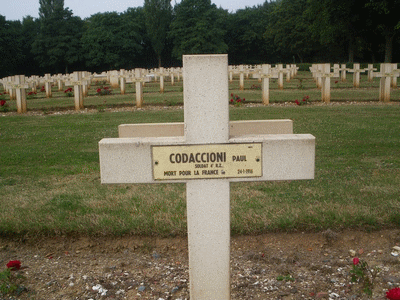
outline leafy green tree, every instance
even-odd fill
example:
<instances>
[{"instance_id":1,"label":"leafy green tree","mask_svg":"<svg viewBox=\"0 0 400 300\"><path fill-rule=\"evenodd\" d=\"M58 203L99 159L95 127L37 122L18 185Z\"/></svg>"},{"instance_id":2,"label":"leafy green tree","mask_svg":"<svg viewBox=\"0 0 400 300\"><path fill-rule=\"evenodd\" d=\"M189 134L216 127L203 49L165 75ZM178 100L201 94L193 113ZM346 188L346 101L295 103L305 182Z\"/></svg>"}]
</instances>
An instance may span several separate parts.
<instances>
[{"instance_id":1,"label":"leafy green tree","mask_svg":"<svg viewBox=\"0 0 400 300\"><path fill-rule=\"evenodd\" d=\"M143 38L140 34L141 30L137 19L135 15L139 16L139 12L136 15L135 10L131 10L127 13L121 15L116 12L97 13L86 20L86 30L83 35L82 40L83 48L85 52L86 63L88 67L95 68L99 70L104 69L114 69L125 68L130 65L137 55L142 49Z\"/></svg>"},{"instance_id":2,"label":"leafy green tree","mask_svg":"<svg viewBox=\"0 0 400 300\"><path fill-rule=\"evenodd\" d=\"M176 59L181 60L183 54L198 54L227 53L228 47L224 40L226 30L224 27L224 21L228 15L227 11L216 7L216 5L211 3L211 0L183 0L174 6L174 18L171 24L170 36L173 42L173 49L172 54Z\"/></svg>"},{"instance_id":3,"label":"leafy green tree","mask_svg":"<svg viewBox=\"0 0 400 300\"><path fill-rule=\"evenodd\" d=\"M235 13L229 14L228 21L226 38L226 42L229 48L228 52L230 63L238 64L249 63L247 64L264 63L273 60L273 54L274 50L272 46L267 44L264 35L265 29L268 25L269 11L272 6L268 1L263 6L251 7L253 8L248 7L236 11Z\"/></svg>"},{"instance_id":4,"label":"leafy green tree","mask_svg":"<svg viewBox=\"0 0 400 300\"><path fill-rule=\"evenodd\" d=\"M39 33L32 46L32 51L40 65L46 72L60 72L64 69L67 74L69 65L78 63L82 58L81 46L80 41L83 29L83 21L78 17L73 17L72 11L64 7L64 0L39 0L40 5L39 10L39 20L40 26Z\"/></svg>"},{"instance_id":5,"label":"leafy green tree","mask_svg":"<svg viewBox=\"0 0 400 300\"><path fill-rule=\"evenodd\" d=\"M169 0L145 0L144 5L145 21L147 33L151 41L152 46L157 56L158 60L158 66L161 67L161 55L165 46L166 38L168 32L172 17L172 7Z\"/></svg>"},{"instance_id":6,"label":"leafy green tree","mask_svg":"<svg viewBox=\"0 0 400 300\"><path fill-rule=\"evenodd\" d=\"M365 7L365 0L309 0L309 5L307 11L309 18L312 19L311 31L314 38L319 39L320 43L326 46L331 51L334 49L347 49L348 61L353 62L356 54L361 50L361 45L365 39L366 29L365 25L367 17Z\"/></svg>"},{"instance_id":7,"label":"leafy green tree","mask_svg":"<svg viewBox=\"0 0 400 300\"><path fill-rule=\"evenodd\" d=\"M20 72L19 68L20 62L22 58L21 43L22 42L20 37L21 29L21 25L20 21L7 21L4 16L0 15L0 54L1 58L0 63L0 78L7 76L14 75L19 72Z\"/></svg>"},{"instance_id":8,"label":"leafy green tree","mask_svg":"<svg viewBox=\"0 0 400 300\"><path fill-rule=\"evenodd\" d=\"M302 62L313 54L313 49L319 46L314 41L310 39L310 24L305 14L307 6L307 0L282 0L276 2L269 15L269 21L264 36L267 40L271 42L279 53L279 60L288 60L296 56L299 58L300 62Z\"/></svg>"},{"instance_id":9,"label":"leafy green tree","mask_svg":"<svg viewBox=\"0 0 400 300\"><path fill-rule=\"evenodd\" d=\"M385 55L384 62L392 62L393 47L393 43L395 38L399 34L400 30L400 19L399 15L400 9L400 0L367 0L365 7L369 9L370 14L367 23L372 27L374 31L378 32L384 38L385 42Z\"/></svg>"},{"instance_id":10,"label":"leafy green tree","mask_svg":"<svg viewBox=\"0 0 400 300\"><path fill-rule=\"evenodd\" d=\"M32 52L32 46L36 38L39 33L40 24L38 20L29 15L24 17L22 21L21 36L21 40L22 58L21 62L22 64L20 68L24 70L23 74L30 75L37 74L39 67Z\"/></svg>"}]
</instances>

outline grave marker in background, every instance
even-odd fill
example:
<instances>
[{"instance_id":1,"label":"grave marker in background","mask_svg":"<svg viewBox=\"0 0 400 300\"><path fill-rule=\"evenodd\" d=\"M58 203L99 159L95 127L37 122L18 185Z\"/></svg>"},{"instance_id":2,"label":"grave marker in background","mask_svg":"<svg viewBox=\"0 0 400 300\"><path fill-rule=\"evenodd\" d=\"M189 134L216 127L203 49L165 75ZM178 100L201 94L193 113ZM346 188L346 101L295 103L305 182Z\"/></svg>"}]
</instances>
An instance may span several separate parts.
<instances>
[{"instance_id":1,"label":"grave marker in background","mask_svg":"<svg viewBox=\"0 0 400 300\"><path fill-rule=\"evenodd\" d=\"M72 80L66 82L65 85L68 86L74 86L74 96L75 110L79 110L83 108L84 108L83 101L83 90L82 85L87 84L86 80L82 80L82 72L75 71L72 75Z\"/></svg>"},{"instance_id":2,"label":"grave marker in background","mask_svg":"<svg viewBox=\"0 0 400 300\"><path fill-rule=\"evenodd\" d=\"M54 80L51 76L51 74L45 74L44 80L46 96L47 98L51 98L52 96L52 84L54 81Z\"/></svg>"},{"instance_id":3,"label":"grave marker in background","mask_svg":"<svg viewBox=\"0 0 400 300\"><path fill-rule=\"evenodd\" d=\"M25 89L29 88L29 84L25 82L25 76L23 75L19 75L15 76L15 83L11 85L14 90L15 88L16 98L17 112L19 113L23 113L27 112L26 93Z\"/></svg>"}]
</instances>

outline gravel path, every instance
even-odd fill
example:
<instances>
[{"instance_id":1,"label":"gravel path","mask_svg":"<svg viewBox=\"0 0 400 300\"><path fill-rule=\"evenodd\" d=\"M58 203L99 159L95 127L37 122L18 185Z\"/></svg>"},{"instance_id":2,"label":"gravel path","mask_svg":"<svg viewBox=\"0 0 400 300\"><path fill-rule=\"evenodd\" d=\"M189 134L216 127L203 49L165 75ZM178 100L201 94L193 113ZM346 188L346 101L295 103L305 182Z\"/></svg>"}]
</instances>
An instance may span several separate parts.
<instances>
[{"instance_id":1,"label":"gravel path","mask_svg":"<svg viewBox=\"0 0 400 300\"><path fill-rule=\"evenodd\" d=\"M231 243L231 299L384 299L385 291L391 288L400 286L400 260L392 248L400 243L400 229L393 229L374 232L350 231L338 232L328 231L321 233L274 233L255 236L245 236L233 237ZM104 237L95 238L81 237L74 238L57 237L44 239L29 239L22 241L15 241L8 239L0 239L0 262L4 267L9 260L20 260L23 265L18 273L26 277L18 283L25 288L20 295L9 298L5 297L0 299L157 299L189 299L188 255L186 238ZM367 296L361 292L360 285L351 283L349 274L354 253L372 267L379 267L380 271L375 281L373 298Z\"/></svg>"}]
</instances>

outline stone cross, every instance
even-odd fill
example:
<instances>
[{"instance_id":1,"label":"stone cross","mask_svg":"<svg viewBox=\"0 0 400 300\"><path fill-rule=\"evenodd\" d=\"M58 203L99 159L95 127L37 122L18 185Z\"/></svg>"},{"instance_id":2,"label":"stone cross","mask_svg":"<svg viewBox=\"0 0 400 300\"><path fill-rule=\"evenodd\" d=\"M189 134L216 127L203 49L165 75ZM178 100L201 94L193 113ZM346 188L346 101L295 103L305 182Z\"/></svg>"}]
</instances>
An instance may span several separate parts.
<instances>
[{"instance_id":1,"label":"stone cross","mask_svg":"<svg viewBox=\"0 0 400 300\"><path fill-rule=\"evenodd\" d=\"M52 84L54 81L54 80L51 76L51 74L45 74L44 78L45 86L46 97L48 98L52 98Z\"/></svg>"},{"instance_id":2,"label":"stone cross","mask_svg":"<svg viewBox=\"0 0 400 300\"><path fill-rule=\"evenodd\" d=\"M170 68L169 70L170 74L170 81L172 86L174 86L175 82L175 70L174 68Z\"/></svg>"},{"instance_id":3,"label":"stone cross","mask_svg":"<svg viewBox=\"0 0 400 300\"><path fill-rule=\"evenodd\" d=\"M112 88L118 88L119 86L119 71L115 70L113 70L108 72L109 76L109 81Z\"/></svg>"},{"instance_id":4,"label":"stone cross","mask_svg":"<svg viewBox=\"0 0 400 300\"><path fill-rule=\"evenodd\" d=\"M374 73L373 77L379 77L380 79L379 97L379 101L386 102L390 102L390 91L392 78L394 77L398 78L399 74L398 70L393 70L392 65L391 63L382 63L380 66L380 72L378 73Z\"/></svg>"},{"instance_id":5,"label":"stone cross","mask_svg":"<svg viewBox=\"0 0 400 300\"><path fill-rule=\"evenodd\" d=\"M83 95L83 90L82 86L87 84L87 80L82 79L82 72L75 71L72 75L72 80L66 81L65 84L67 86L74 86L74 94L75 110L79 110L83 108L84 107L83 100L84 96Z\"/></svg>"},{"instance_id":6,"label":"stone cross","mask_svg":"<svg viewBox=\"0 0 400 300\"><path fill-rule=\"evenodd\" d=\"M346 64L341 64L340 71L340 77L342 82L346 81L346 71L348 70L346 66Z\"/></svg>"},{"instance_id":7,"label":"stone cross","mask_svg":"<svg viewBox=\"0 0 400 300\"><path fill-rule=\"evenodd\" d=\"M286 74L286 70L284 68L283 70L283 65L281 64L277 64L275 68L277 73L278 73L278 88L282 90L283 90L284 86L283 85L283 77L285 72Z\"/></svg>"},{"instance_id":8,"label":"stone cross","mask_svg":"<svg viewBox=\"0 0 400 300\"><path fill-rule=\"evenodd\" d=\"M365 70L363 71L367 71L368 73L367 72L368 76L368 82L372 82L373 80L373 76L374 78L373 73L375 71L377 71L377 69L373 67L373 64L368 64L368 67L363 69Z\"/></svg>"},{"instance_id":9,"label":"stone cross","mask_svg":"<svg viewBox=\"0 0 400 300\"><path fill-rule=\"evenodd\" d=\"M269 105L269 79L272 78L278 78L278 74L274 72L268 64L263 64L261 70L257 73L253 74L253 77L262 79L262 100L264 105Z\"/></svg>"},{"instance_id":10,"label":"stone cross","mask_svg":"<svg viewBox=\"0 0 400 300\"><path fill-rule=\"evenodd\" d=\"M321 100L326 103L330 103L331 96L330 85L331 81L331 77L339 77L339 73L330 73L330 64L328 63L326 64L321 64L321 70L320 68L321 73L318 75L322 78L321 85Z\"/></svg>"},{"instance_id":11,"label":"stone cross","mask_svg":"<svg viewBox=\"0 0 400 300\"><path fill-rule=\"evenodd\" d=\"M104 139L99 142L101 183L169 183L182 182L186 183L189 260L190 296L192 300L230 299L230 182L305 179L312 179L314 175L315 147L315 138L308 134L262 134L254 127L254 134L248 129L252 127L252 122L246 125L247 131L243 136L236 130L237 136L231 136L229 118L228 59L226 55L184 55L183 60L184 94L184 117L183 136L120 138ZM153 124L161 128L165 125Z\"/></svg>"},{"instance_id":12,"label":"stone cross","mask_svg":"<svg viewBox=\"0 0 400 300\"><path fill-rule=\"evenodd\" d=\"M358 88L360 87L360 73L365 71L364 69L360 69L360 64L358 63L354 63L353 65L353 69L348 69L348 71L353 73L353 87Z\"/></svg>"},{"instance_id":13,"label":"stone cross","mask_svg":"<svg viewBox=\"0 0 400 300\"><path fill-rule=\"evenodd\" d=\"M329 63L326 64L313 64L310 68L311 71L317 83L317 88L318 86L321 90L321 100L326 103L329 103L331 98L330 83L332 77L339 77L339 68L335 67L334 68L334 73L330 73L331 68Z\"/></svg>"},{"instance_id":14,"label":"stone cross","mask_svg":"<svg viewBox=\"0 0 400 300\"><path fill-rule=\"evenodd\" d=\"M18 75L14 77L15 79L14 83L10 83L10 85L9 85L12 89L16 91L16 98L17 112L20 113L25 113L27 112L26 93L25 89L30 88L29 84L25 82L25 76L23 75Z\"/></svg>"},{"instance_id":15,"label":"stone cross","mask_svg":"<svg viewBox=\"0 0 400 300\"><path fill-rule=\"evenodd\" d=\"M57 81L58 91L60 91L58 92L63 91L63 87L64 75L60 73L55 76L55 80Z\"/></svg>"},{"instance_id":16,"label":"stone cross","mask_svg":"<svg viewBox=\"0 0 400 300\"><path fill-rule=\"evenodd\" d=\"M9 92L10 101L11 100L16 100L16 89L11 86L13 86L16 79L15 80L15 76L8 76L6 81L7 83L7 89Z\"/></svg>"},{"instance_id":17,"label":"stone cross","mask_svg":"<svg viewBox=\"0 0 400 300\"><path fill-rule=\"evenodd\" d=\"M159 69L154 72L155 76L159 76L160 80L160 93L164 93L164 76L167 76L168 75L167 71L166 73L163 67L160 67Z\"/></svg>"},{"instance_id":18,"label":"stone cross","mask_svg":"<svg viewBox=\"0 0 400 300\"><path fill-rule=\"evenodd\" d=\"M133 77L128 77L125 82L134 83L135 83L136 102L136 106L137 108L141 108L143 103L143 84L150 81L150 77L144 76L143 77L142 70L143 69L135 68Z\"/></svg>"},{"instance_id":19,"label":"stone cross","mask_svg":"<svg viewBox=\"0 0 400 300\"><path fill-rule=\"evenodd\" d=\"M397 69L397 63L392 63L391 66L392 72L394 76L391 79L391 87L394 89L398 88L397 87L397 77L399 77L400 70Z\"/></svg>"},{"instance_id":20,"label":"stone cross","mask_svg":"<svg viewBox=\"0 0 400 300\"><path fill-rule=\"evenodd\" d=\"M239 90L244 90L244 74L245 72L244 65L239 65L237 69L236 68L236 73L239 73Z\"/></svg>"},{"instance_id":21,"label":"stone cross","mask_svg":"<svg viewBox=\"0 0 400 300\"><path fill-rule=\"evenodd\" d=\"M125 95L126 91L126 89L127 77L129 76L124 69L120 69L119 76L120 83L120 87L121 95Z\"/></svg>"},{"instance_id":22,"label":"stone cross","mask_svg":"<svg viewBox=\"0 0 400 300\"><path fill-rule=\"evenodd\" d=\"M86 71L83 71L82 74L82 79L83 83L82 88L83 97L87 97L88 95L89 90L91 82L93 77L91 73Z\"/></svg>"}]
</instances>

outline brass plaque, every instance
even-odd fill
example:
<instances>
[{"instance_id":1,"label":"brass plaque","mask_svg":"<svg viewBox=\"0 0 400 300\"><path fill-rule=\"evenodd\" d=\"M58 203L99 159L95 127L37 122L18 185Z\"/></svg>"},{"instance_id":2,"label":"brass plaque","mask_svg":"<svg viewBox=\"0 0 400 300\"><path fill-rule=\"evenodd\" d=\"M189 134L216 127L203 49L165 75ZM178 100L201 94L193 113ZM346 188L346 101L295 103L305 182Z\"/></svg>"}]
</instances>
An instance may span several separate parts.
<instances>
[{"instance_id":1,"label":"brass plaque","mask_svg":"<svg viewBox=\"0 0 400 300\"><path fill-rule=\"evenodd\" d=\"M262 143L253 143L251 144L222 144L200 145L162 146L152 146L152 158L153 174L154 180L175 180L198 179L232 178L255 177L262 177Z\"/></svg>"}]
</instances>

